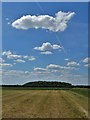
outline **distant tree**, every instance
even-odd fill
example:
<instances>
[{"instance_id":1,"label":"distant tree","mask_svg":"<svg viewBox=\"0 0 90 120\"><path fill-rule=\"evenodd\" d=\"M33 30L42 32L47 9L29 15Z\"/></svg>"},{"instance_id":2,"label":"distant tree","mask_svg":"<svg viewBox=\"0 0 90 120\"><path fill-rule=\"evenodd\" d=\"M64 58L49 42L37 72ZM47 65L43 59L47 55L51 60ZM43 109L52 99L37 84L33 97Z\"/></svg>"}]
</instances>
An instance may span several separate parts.
<instances>
[{"instance_id":1,"label":"distant tree","mask_svg":"<svg viewBox=\"0 0 90 120\"><path fill-rule=\"evenodd\" d=\"M35 82L30 82L23 85L23 86L28 87L62 87L60 88L67 87L72 87L72 84L63 82L59 82L53 81L49 82L45 81L37 81Z\"/></svg>"}]
</instances>

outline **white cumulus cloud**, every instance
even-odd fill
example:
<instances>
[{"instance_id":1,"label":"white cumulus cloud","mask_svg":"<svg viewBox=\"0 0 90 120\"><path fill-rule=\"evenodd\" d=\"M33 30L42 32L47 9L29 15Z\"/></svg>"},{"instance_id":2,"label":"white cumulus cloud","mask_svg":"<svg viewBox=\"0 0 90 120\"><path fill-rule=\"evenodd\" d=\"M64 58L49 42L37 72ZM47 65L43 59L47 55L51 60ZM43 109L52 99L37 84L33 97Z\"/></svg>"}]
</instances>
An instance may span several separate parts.
<instances>
[{"instance_id":1,"label":"white cumulus cloud","mask_svg":"<svg viewBox=\"0 0 90 120\"><path fill-rule=\"evenodd\" d=\"M51 43L47 42L45 43L43 43L42 46L33 48L36 50L43 51L47 51L59 49L63 49L62 48L60 45L54 44L52 45Z\"/></svg>"},{"instance_id":2,"label":"white cumulus cloud","mask_svg":"<svg viewBox=\"0 0 90 120\"><path fill-rule=\"evenodd\" d=\"M67 63L67 66L79 66L80 64L74 61L71 61Z\"/></svg>"},{"instance_id":3,"label":"white cumulus cloud","mask_svg":"<svg viewBox=\"0 0 90 120\"><path fill-rule=\"evenodd\" d=\"M47 15L37 15L39 16L33 15L29 15L23 16L20 18L16 20L12 23L12 26L17 29L21 29L26 30L33 28L36 29L40 28L49 30L54 32L63 31L67 28L67 25L69 21L75 14L75 12L64 12L60 11L54 15L56 16L55 17Z\"/></svg>"},{"instance_id":4,"label":"white cumulus cloud","mask_svg":"<svg viewBox=\"0 0 90 120\"><path fill-rule=\"evenodd\" d=\"M49 64L47 67L48 69L56 71L65 70L74 70L76 68L72 67L62 66L55 64Z\"/></svg>"},{"instance_id":5,"label":"white cumulus cloud","mask_svg":"<svg viewBox=\"0 0 90 120\"><path fill-rule=\"evenodd\" d=\"M25 59L29 59L27 60L33 61L37 59L33 56L30 56L26 55L22 57Z\"/></svg>"},{"instance_id":6,"label":"white cumulus cloud","mask_svg":"<svg viewBox=\"0 0 90 120\"><path fill-rule=\"evenodd\" d=\"M60 70L61 66L59 65L53 64L51 64L47 66L48 69L59 70Z\"/></svg>"},{"instance_id":7,"label":"white cumulus cloud","mask_svg":"<svg viewBox=\"0 0 90 120\"><path fill-rule=\"evenodd\" d=\"M17 59L17 60L14 61L20 63L25 63L25 61L21 59Z\"/></svg>"},{"instance_id":8,"label":"white cumulus cloud","mask_svg":"<svg viewBox=\"0 0 90 120\"><path fill-rule=\"evenodd\" d=\"M10 51L5 51L1 54L7 56L8 59L15 59L23 57L20 55L16 55L18 54L13 53Z\"/></svg>"},{"instance_id":9,"label":"white cumulus cloud","mask_svg":"<svg viewBox=\"0 0 90 120\"><path fill-rule=\"evenodd\" d=\"M33 56L25 55L23 55L14 53L10 51L3 51L2 54L2 56L5 56L9 59L15 59L13 60L19 59L23 59L33 61L37 59ZM24 63L24 60L23 61Z\"/></svg>"},{"instance_id":10,"label":"white cumulus cloud","mask_svg":"<svg viewBox=\"0 0 90 120\"><path fill-rule=\"evenodd\" d=\"M47 72L47 70L48 69L44 68L35 67L34 70L36 72Z\"/></svg>"},{"instance_id":11,"label":"white cumulus cloud","mask_svg":"<svg viewBox=\"0 0 90 120\"><path fill-rule=\"evenodd\" d=\"M88 67L90 67L90 58L88 57L87 57L81 61L84 63L86 64L83 66Z\"/></svg>"},{"instance_id":12,"label":"white cumulus cloud","mask_svg":"<svg viewBox=\"0 0 90 120\"><path fill-rule=\"evenodd\" d=\"M14 65L7 63L0 63L0 67L12 67Z\"/></svg>"},{"instance_id":13,"label":"white cumulus cloud","mask_svg":"<svg viewBox=\"0 0 90 120\"><path fill-rule=\"evenodd\" d=\"M85 62L83 63L90 63L90 58L87 57L81 61Z\"/></svg>"},{"instance_id":14,"label":"white cumulus cloud","mask_svg":"<svg viewBox=\"0 0 90 120\"><path fill-rule=\"evenodd\" d=\"M40 73L38 74L45 74L43 73L48 74L55 74L59 75L64 73L68 73L72 71L72 70L76 70L76 68L74 67L62 66L55 64L50 64L48 65L44 68L38 67L34 67L33 72L34 73L38 73L36 74Z\"/></svg>"}]
</instances>

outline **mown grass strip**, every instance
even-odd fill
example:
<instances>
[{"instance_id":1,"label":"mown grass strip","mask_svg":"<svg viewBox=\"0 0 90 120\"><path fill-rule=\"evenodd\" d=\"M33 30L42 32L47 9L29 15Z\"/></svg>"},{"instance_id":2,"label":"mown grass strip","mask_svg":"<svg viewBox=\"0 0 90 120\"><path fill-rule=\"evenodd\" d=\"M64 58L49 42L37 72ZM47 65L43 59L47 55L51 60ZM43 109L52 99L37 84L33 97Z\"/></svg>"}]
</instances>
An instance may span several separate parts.
<instances>
[{"instance_id":1,"label":"mown grass strip","mask_svg":"<svg viewBox=\"0 0 90 120\"><path fill-rule=\"evenodd\" d=\"M78 94L82 95L86 97L90 97L90 89L86 88L74 88L69 90L71 91Z\"/></svg>"}]
</instances>

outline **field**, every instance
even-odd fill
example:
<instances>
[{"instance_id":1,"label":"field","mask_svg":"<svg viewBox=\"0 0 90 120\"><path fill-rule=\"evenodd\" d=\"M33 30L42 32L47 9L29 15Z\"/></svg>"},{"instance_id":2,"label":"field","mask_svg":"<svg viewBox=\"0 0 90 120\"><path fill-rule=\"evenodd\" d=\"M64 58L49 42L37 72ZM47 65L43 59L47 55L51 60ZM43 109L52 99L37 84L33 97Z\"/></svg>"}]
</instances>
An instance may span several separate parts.
<instances>
[{"instance_id":1,"label":"field","mask_svg":"<svg viewBox=\"0 0 90 120\"><path fill-rule=\"evenodd\" d=\"M83 88L74 88L76 89L68 90L30 90L24 89L26 90L22 89L24 90L16 89L3 89L3 95L2 100L3 98L2 108L3 112L2 113L3 118L87 118L88 116L88 98L87 89Z\"/></svg>"},{"instance_id":2,"label":"field","mask_svg":"<svg viewBox=\"0 0 90 120\"><path fill-rule=\"evenodd\" d=\"M2 90L0 86L0 120L1 120L2 112Z\"/></svg>"}]
</instances>

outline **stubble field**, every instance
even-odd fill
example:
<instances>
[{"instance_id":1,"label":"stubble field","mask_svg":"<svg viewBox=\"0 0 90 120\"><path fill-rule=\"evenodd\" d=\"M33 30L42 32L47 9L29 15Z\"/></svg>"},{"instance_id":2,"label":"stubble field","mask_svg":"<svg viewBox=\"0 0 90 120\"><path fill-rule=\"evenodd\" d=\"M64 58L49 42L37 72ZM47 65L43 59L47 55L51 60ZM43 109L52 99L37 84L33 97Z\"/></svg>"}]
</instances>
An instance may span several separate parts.
<instances>
[{"instance_id":1,"label":"stubble field","mask_svg":"<svg viewBox=\"0 0 90 120\"><path fill-rule=\"evenodd\" d=\"M86 90L82 89L64 90L18 90L20 89L15 90L3 89L2 98L2 114L3 118L87 118L88 116L88 96Z\"/></svg>"}]
</instances>

